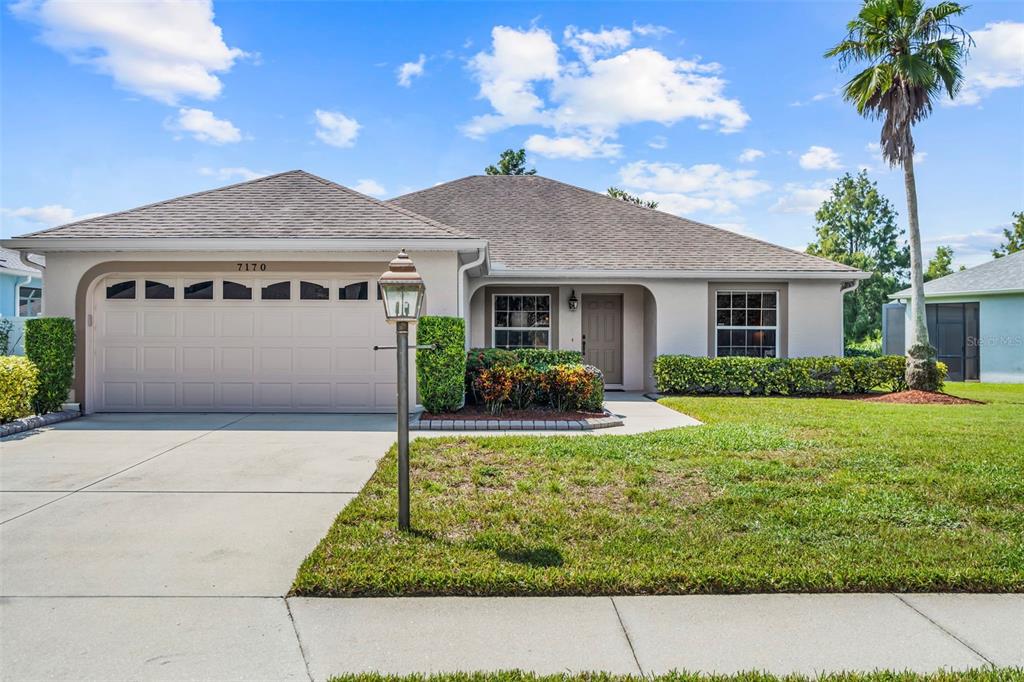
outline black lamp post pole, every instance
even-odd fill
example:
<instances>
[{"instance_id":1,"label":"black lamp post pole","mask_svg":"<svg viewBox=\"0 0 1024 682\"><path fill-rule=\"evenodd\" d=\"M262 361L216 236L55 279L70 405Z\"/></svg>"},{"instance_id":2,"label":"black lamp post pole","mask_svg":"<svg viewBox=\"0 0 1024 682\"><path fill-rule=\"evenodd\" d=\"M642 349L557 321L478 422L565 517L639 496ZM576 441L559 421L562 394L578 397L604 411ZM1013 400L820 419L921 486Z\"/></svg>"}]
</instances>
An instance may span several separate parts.
<instances>
[{"instance_id":1,"label":"black lamp post pole","mask_svg":"<svg viewBox=\"0 0 1024 682\"><path fill-rule=\"evenodd\" d=\"M398 526L401 531L410 530L409 471L409 391L408 344L409 322L396 322L397 348L397 409L398 425L397 429L398 441Z\"/></svg>"}]
</instances>

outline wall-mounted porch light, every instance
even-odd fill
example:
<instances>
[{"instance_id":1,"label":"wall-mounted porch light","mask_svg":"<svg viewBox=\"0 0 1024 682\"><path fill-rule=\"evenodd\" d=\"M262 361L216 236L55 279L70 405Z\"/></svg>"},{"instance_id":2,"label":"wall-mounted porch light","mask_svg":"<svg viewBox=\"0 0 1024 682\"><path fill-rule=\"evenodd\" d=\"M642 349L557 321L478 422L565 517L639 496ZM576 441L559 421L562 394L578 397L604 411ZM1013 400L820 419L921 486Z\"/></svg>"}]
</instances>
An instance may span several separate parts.
<instances>
[{"instance_id":1,"label":"wall-mounted porch light","mask_svg":"<svg viewBox=\"0 0 1024 682\"><path fill-rule=\"evenodd\" d=\"M578 309L579 301L575 293L575 291L573 288L567 302L570 311L574 311Z\"/></svg>"}]
</instances>

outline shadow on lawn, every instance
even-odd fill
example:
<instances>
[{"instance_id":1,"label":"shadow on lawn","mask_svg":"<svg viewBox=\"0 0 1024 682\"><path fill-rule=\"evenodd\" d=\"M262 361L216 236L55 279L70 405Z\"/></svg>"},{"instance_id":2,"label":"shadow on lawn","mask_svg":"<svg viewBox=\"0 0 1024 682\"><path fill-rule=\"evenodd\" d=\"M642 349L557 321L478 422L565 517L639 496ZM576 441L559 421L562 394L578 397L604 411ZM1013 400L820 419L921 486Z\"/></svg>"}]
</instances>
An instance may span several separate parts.
<instances>
[{"instance_id":1,"label":"shadow on lawn","mask_svg":"<svg viewBox=\"0 0 1024 682\"><path fill-rule=\"evenodd\" d=\"M564 565L564 560L560 551L550 547L539 547L537 548L520 548L508 550L502 549L496 551L497 556L505 561L537 567L556 567Z\"/></svg>"}]
</instances>

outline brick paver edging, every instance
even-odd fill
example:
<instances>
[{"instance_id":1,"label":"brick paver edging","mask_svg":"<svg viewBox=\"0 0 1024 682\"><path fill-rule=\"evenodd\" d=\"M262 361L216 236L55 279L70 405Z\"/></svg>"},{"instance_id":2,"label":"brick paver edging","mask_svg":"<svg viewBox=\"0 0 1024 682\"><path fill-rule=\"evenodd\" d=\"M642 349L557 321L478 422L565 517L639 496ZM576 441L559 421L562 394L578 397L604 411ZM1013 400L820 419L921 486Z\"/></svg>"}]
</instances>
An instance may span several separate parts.
<instances>
[{"instance_id":1,"label":"brick paver edging","mask_svg":"<svg viewBox=\"0 0 1024 682\"><path fill-rule=\"evenodd\" d=\"M514 430L535 431L539 430L566 431L592 430L620 426L624 423L623 419L606 411L604 416L581 419L517 420L497 417L485 419L426 419L416 416L410 424L410 430L429 431L505 431Z\"/></svg>"},{"instance_id":2,"label":"brick paver edging","mask_svg":"<svg viewBox=\"0 0 1024 682\"><path fill-rule=\"evenodd\" d=\"M81 412L77 411L65 410L66 411L48 413L43 415L35 415L12 421L8 423L0 425L0 437L5 437L33 429L77 418L81 416Z\"/></svg>"}]
</instances>

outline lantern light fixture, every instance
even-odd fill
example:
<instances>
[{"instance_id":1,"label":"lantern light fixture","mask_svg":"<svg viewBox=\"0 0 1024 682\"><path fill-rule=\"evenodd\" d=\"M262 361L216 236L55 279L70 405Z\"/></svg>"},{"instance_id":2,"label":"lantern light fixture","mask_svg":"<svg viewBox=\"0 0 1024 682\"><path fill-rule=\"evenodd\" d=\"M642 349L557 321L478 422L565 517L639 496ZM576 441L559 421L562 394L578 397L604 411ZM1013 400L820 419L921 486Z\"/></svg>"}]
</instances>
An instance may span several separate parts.
<instances>
[{"instance_id":1,"label":"lantern light fixture","mask_svg":"<svg viewBox=\"0 0 1024 682\"><path fill-rule=\"evenodd\" d=\"M573 288L567 302L570 311L575 311L578 309L579 301L575 293L575 291Z\"/></svg>"},{"instance_id":2,"label":"lantern light fixture","mask_svg":"<svg viewBox=\"0 0 1024 682\"><path fill-rule=\"evenodd\" d=\"M390 323L415 323L420 314L425 286L412 261L404 249L389 263L389 268L378 280L385 310L386 321Z\"/></svg>"}]
</instances>

